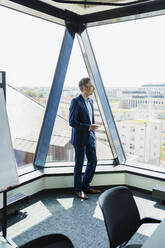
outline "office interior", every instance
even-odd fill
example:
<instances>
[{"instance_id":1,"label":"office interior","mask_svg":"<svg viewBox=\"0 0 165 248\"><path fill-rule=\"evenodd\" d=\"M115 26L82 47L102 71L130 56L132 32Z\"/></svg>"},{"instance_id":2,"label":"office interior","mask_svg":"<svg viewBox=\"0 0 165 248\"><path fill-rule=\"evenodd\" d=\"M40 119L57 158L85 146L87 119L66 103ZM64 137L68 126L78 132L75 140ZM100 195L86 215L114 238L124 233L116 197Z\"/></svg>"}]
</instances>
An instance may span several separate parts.
<instances>
[{"instance_id":1,"label":"office interior","mask_svg":"<svg viewBox=\"0 0 165 248\"><path fill-rule=\"evenodd\" d=\"M33 238L53 232L63 232L70 237L76 247L108 247L108 240L101 212L98 205L98 196L93 195L87 202L76 199L73 193L74 152L70 142L71 130L68 123L68 112L71 99L78 94L78 80L85 75L90 77L96 88L93 98L95 106L95 119L99 126L96 143L98 162L92 186L102 190L121 185L129 187L133 192L142 215L151 215L159 219L164 219L164 199L154 194L156 189L160 190L164 198L165 186L165 122L164 101L165 84L163 80L163 52L164 36L157 31L163 27L164 22L165 4L163 0L120 0L56 1L48 0L36 1L0 0L0 11L4 11L2 30L2 64L0 82L5 91L6 103L12 141L16 160L19 183L7 190L7 198L13 200L12 206L7 208L11 212L19 207L20 211L15 217L11 213L8 220L7 234L17 245L21 245ZM84 217L79 212L82 207L92 224L86 227ZM146 229L144 235L138 237L144 241L151 229ZM102 234L100 238L94 233L93 226ZM0 205L3 209L3 193L1 192ZM44 220L50 218L46 226L42 225ZM55 220L51 223L51 216L55 215ZM17 18L17 25L14 25L14 18ZM85 227L81 232L82 225L81 220ZM78 220L74 220L75 216L79 216ZM27 209L22 215L22 209ZM70 229L71 222L74 227Z\"/></svg>"}]
</instances>

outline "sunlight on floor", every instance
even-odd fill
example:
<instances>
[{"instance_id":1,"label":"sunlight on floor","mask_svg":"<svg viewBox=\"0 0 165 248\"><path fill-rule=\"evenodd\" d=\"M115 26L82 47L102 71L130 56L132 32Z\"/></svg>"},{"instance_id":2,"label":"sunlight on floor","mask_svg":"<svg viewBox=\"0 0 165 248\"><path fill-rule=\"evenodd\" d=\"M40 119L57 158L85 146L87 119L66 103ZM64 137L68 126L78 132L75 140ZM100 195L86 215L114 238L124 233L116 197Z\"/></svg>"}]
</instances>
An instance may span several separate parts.
<instances>
[{"instance_id":1,"label":"sunlight on floor","mask_svg":"<svg viewBox=\"0 0 165 248\"><path fill-rule=\"evenodd\" d=\"M63 208L67 210L68 209L72 208L73 204L73 202L74 198L61 198L57 199L59 198L55 199L61 204Z\"/></svg>"},{"instance_id":2,"label":"sunlight on floor","mask_svg":"<svg viewBox=\"0 0 165 248\"><path fill-rule=\"evenodd\" d=\"M8 231L10 235L10 238L14 237L18 235L20 235L20 231L23 233L29 229L30 229L34 226L38 224L44 220L52 216L51 212L48 209L41 201L36 202L36 203L31 205L26 208L23 209L23 212L27 214L27 217L18 222L19 223L14 224L8 228ZM39 214L34 215L34 213L36 213L38 212ZM18 228L15 227L18 226Z\"/></svg>"}]
</instances>

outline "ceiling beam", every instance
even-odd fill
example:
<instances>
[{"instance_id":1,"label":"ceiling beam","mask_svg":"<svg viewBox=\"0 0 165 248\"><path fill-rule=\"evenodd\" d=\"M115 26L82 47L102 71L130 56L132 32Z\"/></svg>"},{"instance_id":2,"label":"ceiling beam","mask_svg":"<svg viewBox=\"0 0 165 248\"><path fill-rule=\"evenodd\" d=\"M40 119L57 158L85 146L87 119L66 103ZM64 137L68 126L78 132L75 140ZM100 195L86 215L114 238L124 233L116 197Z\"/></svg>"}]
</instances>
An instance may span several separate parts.
<instances>
[{"instance_id":1,"label":"ceiling beam","mask_svg":"<svg viewBox=\"0 0 165 248\"><path fill-rule=\"evenodd\" d=\"M158 11L165 9L165 1L163 0L152 0L148 2L142 2L134 5L114 8L106 11L102 11L84 15L79 15L75 13L68 10L63 10L59 8L53 6L47 3L37 0L5 0L7 1L0 0L0 4L4 6L6 1L6 7L10 7L10 3L15 3L15 6L10 8L14 8L19 11L21 10L17 9L17 3L19 7L20 6L23 6L29 8L29 12L26 9L25 13L31 14L31 15L35 16L30 10L35 10L42 14L41 15L36 17L38 17L45 19L47 18L45 17L43 18L43 14L46 14L55 18L59 18L62 20L64 20L63 24L68 21L73 23L80 24L86 24L89 26L95 25L93 26L104 24L104 21L113 20L111 19L118 18L127 17L140 14ZM61 24L57 21L59 20L54 19L54 22ZM25 12L24 11L22 7L21 12Z\"/></svg>"},{"instance_id":2,"label":"ceiling beam","mask_svg":"<svg viewBox=\"0 0 165 248\"><path fill-rule=\"evenodd\" d=\"M83 21L85 23L90 23L99 22L116 18L119 18L128 16L141 14L155 11L159 11L163 9L165 9L165 1L163 0L156 0L154 1L153 1L141 3L138 4L125 7L115 8L110 10L104 11L98 13L94 13L86 15L81 16L81 21Z\"/></svg>"}]
</instances>

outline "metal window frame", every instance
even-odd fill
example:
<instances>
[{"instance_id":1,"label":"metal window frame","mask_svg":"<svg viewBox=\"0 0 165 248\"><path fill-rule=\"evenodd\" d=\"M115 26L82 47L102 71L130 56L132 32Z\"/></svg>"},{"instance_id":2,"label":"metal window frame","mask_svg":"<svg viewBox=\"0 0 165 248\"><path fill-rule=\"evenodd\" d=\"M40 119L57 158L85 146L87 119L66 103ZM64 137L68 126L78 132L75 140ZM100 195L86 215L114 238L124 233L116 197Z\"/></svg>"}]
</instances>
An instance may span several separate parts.
<instances>
[{"instance_id":1,"label":"metal window frame","mask_svg":"<svg viewBox=\"0 0 165 248\"><path fill-rule=\"evenodd\" d=\"M92 78L95 84L96 89L96 93L95 95L97 102L103 121L108 140L110 146L114 157L114 163L117 164L121 164L125 163L126 158L124 153L120 139L115 122L113 116L111 109L105 90L101 76L92 47L87 30L86 28L82 33L78 35L79 41L79 42L84 59L90 78Z\"/></svg>"},{"instance_id":2,"label":"metal window frame","mask_svg":"<svg viewBox=\"0 0 165 248\"><path fill-rule=\"evenodd\" d=\"M68 28L66 28L58 60L50 92L44 117L40 133L39 138L37 145L33 164L36 166L43 167L46 161L46 159L49 147L51 137L56 117L59 104L63 88L65 78L68 66L71 53L74 40L74 33L69 32Z\"/></svg>"},{"instance_id":3,"label":"metal window frame","mask_svg":"<svg viewBox=\"0 0 165 248\"><path fill-rule=\"evenodd\" d=\"M56 69L52 85L50 92L48 101L41 129L33 163L36 166L40 167L44 167L49 147L51 137L56 117L61 96L71 53L75 36L76 33L78 36L79 43L89 76L94 81L96 88L96 94L95 94L99 109L102 117L106 132L109 144L111 148L114 159L114 164L121 164L125 163L125 156L120 139L115 123L109 103L101 77L99 70L92 47L87 31L86 25L82 24L72 23L66 23L66 28Z\"/></svg>"}]
</instances>

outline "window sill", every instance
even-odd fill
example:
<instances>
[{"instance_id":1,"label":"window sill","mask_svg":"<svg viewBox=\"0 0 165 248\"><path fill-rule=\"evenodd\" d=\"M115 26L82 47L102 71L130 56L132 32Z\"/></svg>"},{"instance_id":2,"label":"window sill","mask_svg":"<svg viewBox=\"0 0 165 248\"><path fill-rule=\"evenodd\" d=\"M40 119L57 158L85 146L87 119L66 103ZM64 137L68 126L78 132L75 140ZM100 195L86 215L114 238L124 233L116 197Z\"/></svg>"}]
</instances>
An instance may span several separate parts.
<instances>
[{"instance_id":1,"label":"window sill","mask_svg":"<svg viewBox=\"0 0 165 248\"><path fill-rule=\"evenodd\" d=\"M33 165L29 165L29 168L22 168L19 172L19 179L20 183L11 189L19 187L23 185L39 179L43 177L49 177L68 176L72 176L73 174L73 164L69 166L58 167L60 166L47 166L43 168L39 169L34 167ZM97 175L112 174L129 174L148 178L155 179L161 181L165 181L165 173L161 172L157 172L149 169L139 168L129 165L120 165L116 166L112 165L103 165L101 166L97 166L95 174Z\"/></svg>"}]
</instances>

